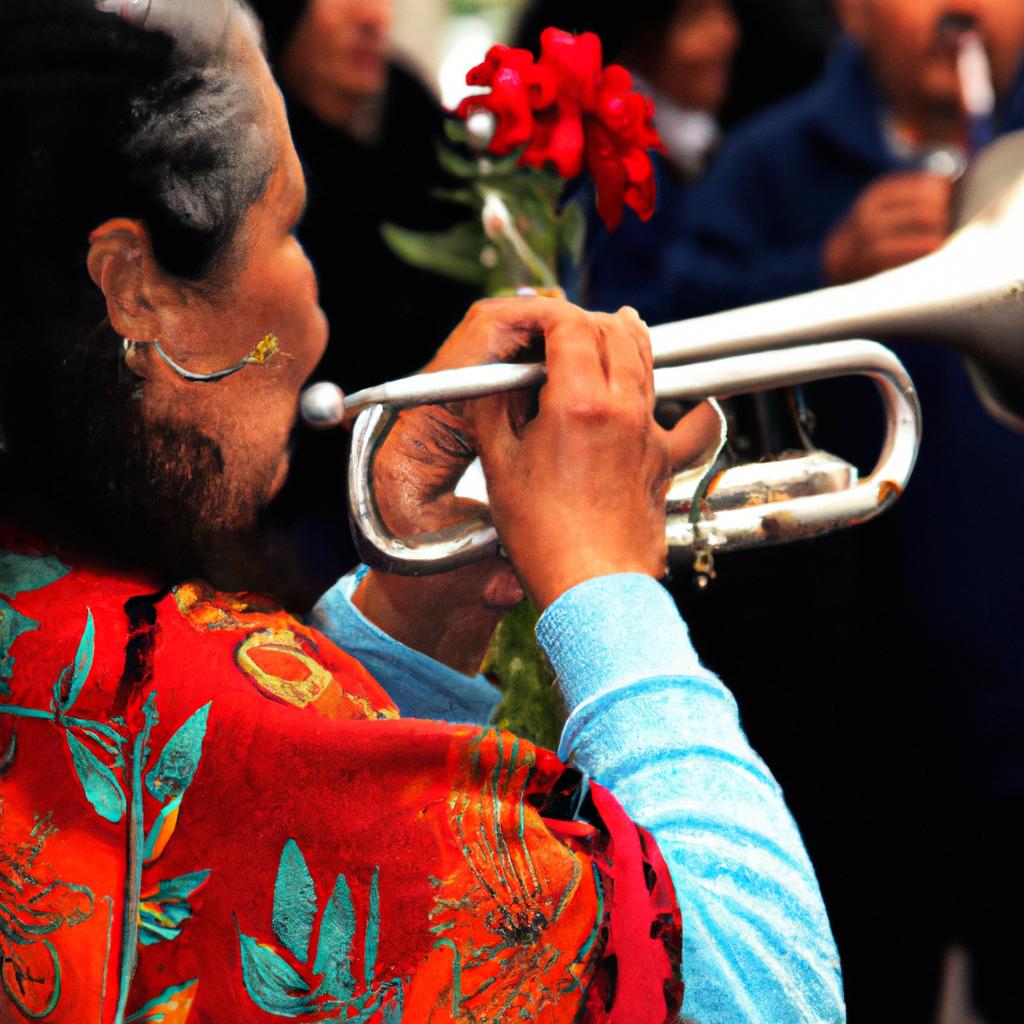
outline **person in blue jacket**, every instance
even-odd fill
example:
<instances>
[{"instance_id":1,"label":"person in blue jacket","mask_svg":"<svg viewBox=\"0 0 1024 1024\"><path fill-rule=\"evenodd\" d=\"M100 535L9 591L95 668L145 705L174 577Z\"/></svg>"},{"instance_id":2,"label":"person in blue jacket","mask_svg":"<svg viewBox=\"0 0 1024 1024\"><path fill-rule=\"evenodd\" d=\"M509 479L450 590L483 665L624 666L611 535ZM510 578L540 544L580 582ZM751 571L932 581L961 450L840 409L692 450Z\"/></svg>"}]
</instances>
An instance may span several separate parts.
<instances>
[{"instance_id":1,"label":"person in blue jacket","mask_svg":"<svg viewBox=\"0 0 1024 1024\"><path fill-rule=\"evenodd\" d=\"M887 1019L930 1020L941 948L947 942L965 943L974 955L976 1001L989 1022L1015 1019L1011 948L997 940L993 921L1017 917L1024 900L1014 861L1024 820L1024 699L1016 593L1024 568L1019 522L1024 503L1024 440L986 415L957 356L929 344L899 346L923 401L925 433L920 462L908 493L892 514L854 533L764 557L722 560L717 588L681 600L703 655L744 696L748 730L776 768L803 826L833 917L853 1019L871 1013L883 992ZM659 323L854 281L927 255L948 238L956 185L948 172L970 156L953 54L939 39L938 24L948 13L974 16L988 52L998 99L994 132L1024 129L1024 6L999 0L844 0L838 7L847 36L816 85L737 129L688 196L684 232L662 252L655 288L648 288L637 307L648 322ZM823 445L870 468L875 452L872 401L846 386L809 392ZM773 586L771 608L750 596ZM785 640L798 633L805 645L797 654ZM779 578L789 580L789 601L779 589Z\"/></svg>"}]
</instances>

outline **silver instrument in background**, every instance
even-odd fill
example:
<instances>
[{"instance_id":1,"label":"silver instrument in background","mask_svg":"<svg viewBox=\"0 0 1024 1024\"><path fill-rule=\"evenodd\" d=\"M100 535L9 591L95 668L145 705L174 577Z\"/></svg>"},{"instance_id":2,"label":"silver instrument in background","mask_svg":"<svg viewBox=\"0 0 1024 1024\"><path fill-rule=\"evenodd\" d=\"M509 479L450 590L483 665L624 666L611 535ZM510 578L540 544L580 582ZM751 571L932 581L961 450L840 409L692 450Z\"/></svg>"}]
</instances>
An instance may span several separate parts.
<instances>
[{"instance_id":1,"label":"silver instrument in background","mask_svg":"<svg viewBox=\"0 0 1024 1024\"><path fill-rule=\"evenodd\" d=\"M1024 132L997 141L979 157L964 180L958 230L936 254L857 283L653 328L651 334L658 396L698 401L853 374L867 375L879 388L885 409L886 435L876 468L861 481L854 466L820 451L723 471L703 490L717 453L675 478L669 494L668 537L670 552L719 551L798 539L869 520L895 501L909 481L920 441L921 413L911 381L896 356L865 336L885 341L910 340L945 345L964 355L982 401L993 415L1015 429L1024 429L1024 419L1004 399L999 384L1024 391ZM325 428L356 417L349 471L350 512L361 556L376 567L407 574L441 573L498 552L500 543L485 514L442 532L403 539L388 532L374 498L373 454L402 407L471 398L541 384L543 365L493 365L427 374L371 388L345 398L333 384L316 384L303 396L302 411L309 424ZM456 492L470 496L475 489L466 482Z\"/></svg>"}]
</instances>

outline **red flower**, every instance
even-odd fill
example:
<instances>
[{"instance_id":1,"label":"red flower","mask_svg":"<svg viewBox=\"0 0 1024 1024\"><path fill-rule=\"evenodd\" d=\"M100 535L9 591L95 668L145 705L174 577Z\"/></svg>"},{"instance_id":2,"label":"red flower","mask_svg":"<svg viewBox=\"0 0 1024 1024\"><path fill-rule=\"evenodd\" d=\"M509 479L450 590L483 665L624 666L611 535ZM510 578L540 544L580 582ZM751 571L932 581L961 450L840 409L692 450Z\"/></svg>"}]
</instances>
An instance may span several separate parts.
<instances>
[{"instance_id":1,"label":"red flower","mask_svg":"<svg viewBox=\"0 0 1024 1024\"><path fill-rule=\"evenodd\" d=\"M622 221L624 206L631 207L644 222L654 214L656 194L656 180L648 149L665 150L653 123L653 101L632 90L632 77L624 68L612 65L605 70L587 131L586 164L595 182L599 212L610 230L615 230Z\"/></svg>"},{"instance_id":2,"label":"red flower","mask_svg":"<svg viewBox=\"0 0 1024 1024\"><path fill-rule=\"evenodd\" d=\"M632 78L624 68L614 65L602 69L601 40L591 32L576 36L551 27L541 35L541 56L536 63L529 51L493 46L483 63L468 72L467 84L490 87L490 94L469 97L461 103L456 113L465 118L474 108L489 110L497 123L490 150L502 156L521 146L520 163L541 169L549 163L562 178L573 178L585 168L593 175L597 190L599 212L610 230L619 226L626 205L646 221L654 212L655 175L647 149L664 150L653 124L653 103L633 90Z\"/></svg>"},{"instance_id":3,"label":"red flower","mask_svg":"<svg viewBox=\"0 0 1024 1024\"><path fill-rule=\"evenodd\" d=\"M492 112L496 120L496 129L490 145L491 151L498 155L505 155L530 141L534 128L533 109L551 104L554 98L557 83L552 75L534 64L533 56L529 51L499 45L491 48L484 62L467 73L466 84L490 87L491 91L487 96L470 96L461 102L455 113L465 118L472 110L482 108Z\"/></svg>"}]
</instances>

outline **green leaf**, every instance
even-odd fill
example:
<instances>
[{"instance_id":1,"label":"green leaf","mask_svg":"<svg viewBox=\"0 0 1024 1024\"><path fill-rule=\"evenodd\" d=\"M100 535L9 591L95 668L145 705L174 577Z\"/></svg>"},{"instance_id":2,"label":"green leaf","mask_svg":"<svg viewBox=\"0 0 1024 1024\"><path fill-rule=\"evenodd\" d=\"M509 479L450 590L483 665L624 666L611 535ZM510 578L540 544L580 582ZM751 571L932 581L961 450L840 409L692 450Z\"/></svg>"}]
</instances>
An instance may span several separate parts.
<instances>
[{"instance_id":1,"label":"green leaf","mask_svg":"<svg viewBox=\"0 0 1024 1024\"><path fill-rule=\"evenodd\" d=\"M316 959L313 968L313 974L324 976L318 990L344 1002L350 999L354 988L354 980L351 970L350 958L356 922L350 889L345 877L342 873L338 878L321 920Z\"/></svg>"},{"instance_id":2,"label":"green leaf","mask_svg":"<svg viewBox=\"0 0 1024 1024\"><path fill-rule=\"evenodd\" d=\"M464 145L468 144L469 136L465 121L459 117L448 116L444 119L443 126L445 137L451 142L457 145Z\"/></svg>"},{"instance_id":3,"label":"green leaf","mask_svg":"<svg viewBox=\"0 0 1024 1024\"><path fill-rule=\"evenodd\" d=\"M440 200L469 207L479 212L481 205L481 199L478 193L470 188L459 188L455 189L445 188L436 188L430 192L431 197Z\"/></svg>"},{"instance_id":4,"label":"green leaf","mask_svg":"<svg viewBox=\"0 0 1024 1024\"><path fill-rule=\"evenodd\" d=\"M462 156L446 145L439 143L437 147L438 162L445 171L455 177L470 180L475 179L481 176L481 169L477 160Z\"/></svg>"},{"instance_id":5,"label":"green leaf","mask_svg":"<svg viewBox=\"0 0 1024 1024\"><path fill-rule=\"evenodd\" d=\"M156 764L146 777L146 784L151 794L162 802L182 794L192 782L201 757L211 702L200 708L174 733L165 746Z\"/></svg>"},{"instance_id":6,"label":"green leaf","mask_svg":"<svg viewBox=\"0 0 1024 1024\"><path fill-rule=\"evenodd\" d=\"M172 940L178 936L185 921L191 918L193 911L188 901L189 897L205 883L210 874L210 870L202 870L159 882L155 894L143 900L140 906L139 925L139 942L143 945L153 945L161 941Z\"/></svg>"},{"instance_id":7,"label":"green leaf","mask_svg":"<svg viewBox=\"0 0 1024 1024\"><path fill-rule=\"evenodd\" d=\"M314 885L302 852L294 839L289 839L283 848L275 885L272 923L276 937L300 962L306 963L317 907L317 900Z\"/></svg>"},{"instance_id":8,"label":"green leaf","mask_svg":"<svg viewBox=\"0 0 1024 1024\"><path fill-rule=\"evenodd\" d=\"M480 254L486 243L482 227L475 221L457 225L446 232L436 233L416 232L390 224L383 225L381 230L385 241L397 255L414 266L434 272L482 289L486 278L486 271L480 260Z\"/></svg>"},{"instance_id":9,"label":"green leaf","mask_svg":"<svg viewBox=\"0 0 1024 1024\"><path fill-rule=\"evenodd\" d=\"M243 978L249 996L261 1009L273 1015L287 1017L298 1017L314 1012L317 1008L317 1001L311 997L310 988L306 981L272 948L239 931Z\"/></svg>"},{"instance_id":10,"label":"green leaf","mask_svg":"<svg viewBox=\"0 0 1024 1024\"><path fill-rule=\"evenodd\" d=\"M493 176L502 176L521 173L523 169L519 166L519 159L522 151L518 149L511 154L503 157L499 157L489 154L480 159L480 170L484 178L489 180Z\"/></svg>"},{"instance_id":11,"label":"green leaf","mask_svg":"<svg viewBox=\"0 0 1024 1024\"><path fill-rule=\"evenodd\" d=\"M126 799L119 782L110 768L105 765L81 742L69 731L65 732L70 749L75 770L87 798L99 815L112 823L118 823L124 815L126 808Z\"/></svg>"},{"instance_id":12,"label":"green leaf","mask_svg":"<svg viewBox=\"0 0 1024 1024\"><path fill-rule=\"evenodd\" d=\"M559 251L576 265L582 262L584 252L586 231L586 218L580 203L574 201L568 204L558 217Z\"/></svg>"},{"instance_id":13,"label":"green leaf","mask_svg":"<svg viewBox=\"0 0 1024 1024\"><path fill-rule=\"evenodd\" d=\"M492 723L503 729L511 731L549 749L557 749L565 719L565 709L556 687L552 685L554 676L535 640L536 610L525 600L503 619L496 632L483 672L498 679L503 693L503 700L492 717Z\"/></svg>"},{"instance_id":14,"label":"green leaf","mask_svg":"<svg viewBox=\"0 0 1024 1024\"><path fill-rule=\"evenodd\" d=\"M87 620L78 647L74 663L63 671L57 685L55 695L57 707L64 712L70 710L76 701L89 675L93 664L95 631L91 609L87 609Z\"/></svg>"}]
</instances>

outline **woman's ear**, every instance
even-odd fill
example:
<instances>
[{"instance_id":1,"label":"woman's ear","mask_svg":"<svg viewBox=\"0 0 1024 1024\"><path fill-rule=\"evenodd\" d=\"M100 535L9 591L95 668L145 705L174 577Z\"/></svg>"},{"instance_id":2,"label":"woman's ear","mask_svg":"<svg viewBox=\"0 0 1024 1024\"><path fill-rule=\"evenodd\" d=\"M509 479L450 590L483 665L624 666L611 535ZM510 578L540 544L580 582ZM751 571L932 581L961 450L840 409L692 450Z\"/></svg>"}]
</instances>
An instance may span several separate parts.
<instances>
[{"instance_id":1,"label":"woman's ear","mask_svg":"<svg viewBox=\"0 0 1024 1024\"><path fill-rule=\"evenodd\" d=\"M148 232L142 223L133 220L118 218L105 222L90 234L90 247L87 258L87 267L91 278L104 294L109 319L115 331L123 337L139 340L149 340L158 336L157 311L159 304L156 293L159 289L162 276L154 258Z\"/></svg>"}]
</instances>

